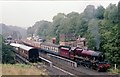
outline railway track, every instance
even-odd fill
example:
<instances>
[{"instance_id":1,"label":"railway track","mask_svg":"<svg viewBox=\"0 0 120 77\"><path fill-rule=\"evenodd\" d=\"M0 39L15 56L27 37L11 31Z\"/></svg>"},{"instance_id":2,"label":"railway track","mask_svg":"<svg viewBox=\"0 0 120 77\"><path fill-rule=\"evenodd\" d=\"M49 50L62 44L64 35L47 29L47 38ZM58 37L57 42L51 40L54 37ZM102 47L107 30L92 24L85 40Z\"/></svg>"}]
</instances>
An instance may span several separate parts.
<instances>
[{"instance_id":1,"label":"railway track","mask_svg":"<svg viewBox=\"0 0 120 77\"><path fill-rule=\"evenodd\" d=\"M40 54L41 57L45 58L53 63L53 67L57 67L68 72L67 74L71 76L80 77L102 77L100 76L105 77L118 77L120 76L107 72L98 72L95 70L81 66L75 67L73 67L69 65L65 64L62 62L61 63L53 58L52 58L48 55L44 54Z\"/></svg>"},{"instance_id":2,"label":"railway track","mask_svg":"<svg viewBox=\"0 0 120 77\"><path fill-rule=\"evenodd\" d=\"M49 61L50 62L52 63L52 67L56 68L57 69L61 70L61 71L65 72L67 75L72 75L72 76L79 76L79 75L112 75L108 73L100 73L100 72L93 71L93 70L87 69L83 67L73 67L67 64L65 64L67 62L67 63L70 63L68 62L68 59L66 60L66 62L64 61L64 59L61 58L63 61L57 60L56 58L51 57L50 55L47 54L47 53L39 52L40 54L39 55L41 57ZM37 62L36 65L33 65L36 66L38 68L41 66ZM27 63L27 64L32 64L28 62L26 59L24 60L26 64ZM47 67L48 70L52 71L51 68ZM76 62L75 62L76 65ZM72 62L72 61L71 61ZM65 63L64 62L65 62ZM73 62L74 63L74 62Z\"/></svg>"},{"instance_id":3,"label":"railway track","mask_svg":"<svg viewBox=\"0 0 120 77\"><path fill-rule=\"evenodd\" d=\"M74 70L72 69L72 70L71 69L69 69L69 67L66 66L66 65L64 65L61 63L60 65L58 61L56 61L51 58L48 57L47 55L39 55L44 58L44 60L46 59L46 60L48 60L48 61L53 63L52 68L46 66L46 67L44 66L49 72L52 72L53 71L56 70L57 73L56 73L56 75L61 75L62 74L62 75L74 75L74 73L76 74L75 71L74 71L74 73L71 73L72 70ZM36 68L40 69L42 67L42 65L38 63L32 63L27 60L27 59L24 58L21 56L20 55L16 54L16 57L18 57L17 59L18 59L19 62L21 62L21 63L29 64L29 65L35 66ZM63 68L60 68L60 66L63 66ZM70 72L68 70L71 70ZM55 72L53 72L54 74ZM66 68L64 69L64 68ZM57 69L57 70L56 69Z\"/></svg>"},{"instance_id":4,"label":"railway track","mask_svg":"<svg viewBox=\"0 0 120 77\"><path fill-rule=\"evenodd\" d=\"M59 67L59 68L69 72L72 74L69 74L74 76L79 75L88 75L85 73L83 73L77 70L74 69L76 68L68 65L63 65L65 64L61 63L60 62L53 59L48 56L49 55L44 54L40 54L40 56L45 58L51 61L52 63L53 61L53 67L56 66L54 67Z\"/></svg>"},{"instance_id":5,"label":"railway track","mask_svg":"<svg viewBox=\"0 0 120 77\"><path fill-rule=\"evenodd\" d=\"M53 61L53 65L58 67L62 69L71 73L76 76L77 75L109 75L109 74L105 72L104 74L103 72L101 73L96 71L85 69L87 68L81 67L77 67L77 68L67 65L63 64L65 63L60 63L60 62L55 60L51 58L47 55L45 54L43 54L39 55L51 61L52 63Z\"/></svg>"},{"instance_id":6,"label":"railway track","mask_svg":"<svg viewBox=\"0 0 120 77\"><path fill-rule=\"evenodd\" d=\"M41 67L45 68L47 73L50 75L72 75L72 74L68 72L57 67L53 65L52 67L47 66L42 64L42 65L38 63L37 63L36 67L38 68Z\"/></svg>"},{"instance_id":7,"label":"railway track","mask_svg":"<svg viewBox=\"0 0 120 77\"><path fill-rule=\"evenodd\" d=\"M84 67L80 66L76 68L63 63L61 63L58 61L45 54L40 54L40 56L52 62L53 66L52 64L52 67L45 65L42 64L42 65L39 63L34 63L36 64L32 63L27 62L29 63L28 64L32 65L39 69L41 69L41 67L45 68L47 70L44 70L50 74L48 75L68 75L77 77L81 76L84 77L88 76L86 77L90 76L88 77L92 77L96 76L94 77L98 76L96 77L101 76L108 76L109 77L109 75L113 75L114 74L110 74L105 72L99 72L88 69L87 69ZM25 59L24 61L26 61Z\"/></svg>"}]
</instances>

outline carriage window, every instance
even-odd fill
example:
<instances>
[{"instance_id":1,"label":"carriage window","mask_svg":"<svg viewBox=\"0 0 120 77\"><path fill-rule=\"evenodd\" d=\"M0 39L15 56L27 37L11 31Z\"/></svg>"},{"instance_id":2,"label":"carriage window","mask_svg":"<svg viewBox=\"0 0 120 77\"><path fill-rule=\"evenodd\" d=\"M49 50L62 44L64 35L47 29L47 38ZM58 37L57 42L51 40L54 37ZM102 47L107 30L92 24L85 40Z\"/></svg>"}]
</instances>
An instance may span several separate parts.
<instances>
[{"instance_id":1,"label":"carriage window","mask_svg":"<svg viewBox=\"0 0 120 77\"><path fill-rule=\"evenodd\" d=\"M55 52L57 52L57 48L55 48Z\"/></svg>"},{"instance_id":2,"label":"carriage window","mask_svg":"<svg viewBox=\"0 0 120 77\"><path fill-rule=\"evenodd\" d=\"M46 46L47 51L48 50L48 46Z\"/></svg>"},{"instance_id":3,"label":"carriage window","mask_svg":"<svg viewBox=\"0 0 120 77\"><path fill-rule=\"evenodd\" d=\"M53 51L53 46L52 49Z\"/></svg>"},{"instance_id":4,"label":"carriage window","mask_svg":"<svg viewBox=\"0 0 120 77\"><path fill-rule=\"evenodd\" d=\"M53 51L55 51L55 48L53 48Z\"/></svg>"}]
</instances>

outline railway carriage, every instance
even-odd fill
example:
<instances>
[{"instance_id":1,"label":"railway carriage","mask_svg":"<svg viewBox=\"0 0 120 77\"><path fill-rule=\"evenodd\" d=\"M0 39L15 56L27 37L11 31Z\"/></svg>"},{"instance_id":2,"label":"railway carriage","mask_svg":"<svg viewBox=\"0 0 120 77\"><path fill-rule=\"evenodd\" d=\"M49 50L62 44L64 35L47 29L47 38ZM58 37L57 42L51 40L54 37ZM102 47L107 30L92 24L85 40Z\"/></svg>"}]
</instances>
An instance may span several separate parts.
<instances>
[{"instance_id":1,"label":"railway carriage","mask_svg":"<svg viewBox=\"0 0 120 77\"><path fill-rule=\"evenodd\" d=\"M42 43L40 44L41 52L47 53L51 53L57 55L59 51L58 47L60 46L58 45L52 44Z\"/></svg>"},{"instance_id":2,"label":"railway carriage","mask_svg":"<svg viewBox=\"0 0 120 77\"><path fill-rule=\"evenodd\" d=\"M38 61L39 57L39 49L37 48L32 47L20 44L13 43L9 44L14 47L16 50L15 52L21 56L25 58L31 62L34 62Z\"/></svg>"}]
</instances>

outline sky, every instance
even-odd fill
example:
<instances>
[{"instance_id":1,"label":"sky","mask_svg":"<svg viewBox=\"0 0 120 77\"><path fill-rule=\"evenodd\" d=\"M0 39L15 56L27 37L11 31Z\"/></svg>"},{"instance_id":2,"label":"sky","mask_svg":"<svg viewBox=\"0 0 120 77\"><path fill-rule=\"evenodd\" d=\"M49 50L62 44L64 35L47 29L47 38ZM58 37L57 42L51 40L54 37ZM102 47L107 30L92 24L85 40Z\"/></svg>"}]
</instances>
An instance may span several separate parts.
<instances>
[{"instance_id":1,"label":"sky","mask_svg":"<svg viewBox=\"0 0 120 77\"><path fill-rule=\"evenodd\" d=\"M101 5L105 8L110 4L110 3L115 4L117 5L119 1L120 0L87 0L83 1L79 0L61 1L21 1L23 0L19 1L11 1L7 0L9 1L0 1L0 23L5 23L3 24L17 26L25 28L29 27L35 24L35 22L43 20L51 21L52 23L52 18L56 15L58 14L56 13L63 13L67 14L74 11L74 12L78 12L79 13L83 12L87 5L94 5L96 8Z\"/></svg>"}]
</instances>

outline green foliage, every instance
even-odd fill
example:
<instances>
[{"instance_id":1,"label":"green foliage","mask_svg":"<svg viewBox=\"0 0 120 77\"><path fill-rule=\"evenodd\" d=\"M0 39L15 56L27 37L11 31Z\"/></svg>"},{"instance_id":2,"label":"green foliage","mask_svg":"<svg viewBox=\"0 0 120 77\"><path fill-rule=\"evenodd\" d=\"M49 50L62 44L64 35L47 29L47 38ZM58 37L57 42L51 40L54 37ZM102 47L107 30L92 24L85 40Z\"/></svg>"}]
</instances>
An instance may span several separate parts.
<instances>
[{"instance_id":1,"label":"green foliage","mask_svg":"<svg viewBox=\"0 0 120 77\"><path fill-rule=\"evenodd\" d=\"M15 62L15 55L13 51L14 51L12 47L8 45L2 44L2 63L7 63L14 64Z\"/></svg>"},{"instance_id":2,"label":"green foliage","mask_svg":"<svg viewBox=\"0 0 120 77\"><path fill-rule=\"evenodd\" d=\"M36 30L36 33L37 35L45 37L48 35L49 35L51 24L50 22L44 21L39 25L37 32ZM35 25L36 25L36 24L35 23Z\"/></svg>"},{"instance_id":3,"label":"green foliage","mask_svg":"<svg viewBox=\"0 0 120 77\"><path fill-rule=\"evenodd\" d=\"M0 55L3 55L2 54L2 38L3 40L1 33L0 36ZM0 61L2 61L2 57L0 56Z\"/></svg>"},{"instance_id":4,"label":"green foliage","mask_svg":"<svg viewBox=\"0 0 120 77\"><path fill-rule=\"evenodd\" d=\"M87 45L89 49L94 50L95 50L95 43L94 38L88 30L87 34L86 39L87 37L88 44Z\"/></svg>"},{"instance_id":5,"label":"green foliage","mask_svg":"<svg viewBox=\"0 0 120 77\"><path fill-rule=\"evenodd\" d=\"M110 4L106 9L104 15L105 19L107 19L114 23L117 23L118 21L118 7L114 4Z\"/></svg>"},{"instance_id":6,"label":"green foliage","mask_svg":"<svg viewBox=\"0 0 120 77\"><path fill-rule=\"evenodd\" d=\"M0 36L0 46L2 42L2 38L3 40L1 33Z\"/></svg>"},{"instance_id":7,"label":"green foliage","mask_svg":"<svg viewBox=\"0 0 120 77\"><path fill-rule=\"evenodd\" d=\"M34 29L31 27L30 26L27 30L27 34L28 36L32 36L34 33Z\"/></svg>"},{"instance_id":8,"label":"green foliage","mask_svg":"<svg viewBox=\"0 0 120 77\"><path fill-rule=\"evenodd\" d=\"M119 0L118 7L118 20L120 20L120 2ZM120 24L120 21L119 22Z\"/></svg>"},{"instance_id":9,"label":"green foliage","mask_svg":"<svg viewBox=\"0 0 120 77\"><path fill-rule=\"evenodd\" d=\"M104 30L105 32L104 34L101 34L101 36L103 39L102 39L103 41L102 41L102 48L103 48L103 50L104 50L108 60L109 59L114 64L114 63L120 64L119 56L120 52L119 52L119 46L117 45L117 36L116 35L117 33L116 32L117 32L117 26L111 27L112 28L112 30L106 29ZM103 30L103 29L102 30ZM109 30L109 31L108 31Z\"/></svg>"},{"instance_id":10,"label":"green foliage","mask_svg":"<svg viewBox=\"0 0 120 77\"><path fill-rule=\"evenodd\" d=\"M1 34L0 37L0 44L1 42L0 47L0 55L1 55L0 59L2 62L3 63L11 63L11 64L15 63L15 55L13 51L15 50L10 46L5 44L4 45L4 40Z\"/></svg>"},{"instance_id":11,"label":"green foliage","mask_svg":"<svg viewBox=\"0 0 120 77\"><path fill-rule=\"evenodd\" d=\"M51 29L52 31L51 27L52 29L51 22L45 21L44 20L36 22L33 26L28 28L27 31L28 36L38 35L38 36L42 37L46 37L50 35L51 33Z\"/></svg>"},{"instance_id":12,"label":"green foliage","mask_svg":"<svg viewBox=\"0 0 120 77\"><path fill-rule=\"evenodd\" d=\"M106 54L106 58L111 61L112 64L115 64L120 65L120 61L119 56L120 58L120 51L119 53L120 47L120 43L119 39L120 39L119 29L118 16L117 18L118 14L117 11L118 13L117 7L116 5L110 4L106 9L104 14L105 18L103 21L102 19L102 21L99 25L100 29L101 41L101 48L104 52Z\"/></svg>"},{"instance_id":13,"label":"green foliage","mask_svg":"<svg viewBox=\"0 0 120 77\"><path fill-rule=\"evenodd\" d=\"M84 12L85 18L90 19L91 19L95 17L95 7L93 5L89 5L85 8Z\"/></svg>"},{"instance_id":14,"label":"green foliage","mask_svg":"<svg viewBox=\"0 0 120 77\"><path fill-rule=\"evenodd\" d=\"M97 19L93 19L89 21L88 26L88 30L90 34L91 32L91 36L92 36L95 43L93 47L97 49L98 51L99 49L100 41L100 37L98 23L99 21ZM88 40L88 42L89 42L89 41Z\"/></svg>"},{"instance_id":15,"label":"green foliage","mask_svg":"<svg viewBox=\"0 0 120 77\"><path fill-rule=\"evenodd\" d=\"M70 34L68 33L73 33L78 36L85 37L87 38L87 45L89 49L98 50L104 53L105 53L106 57L107 60L111 61L112 64L117 63L115 64L120 65L120 58L119 60L120 51L119 53L120 47L120 13L120 2L119 2L117 7L115 4L110 4L106 9L102 6L97 7L97 9L92 5L88 5L85 9L83 13L80 14L76 12L72 12L67 14L62 13L58 13L57 15L53 17L53 22L52 22L50 27L44 24L41 24L41 22L37 22L33 27L29 28L28 31L31 29L32 30L28 33L34 34L36 30L35 27L37 28L37 31L40 36L43 35L50 37L56 37L57 43L58 45L59 41L59 35L65 33ZM35 26L37 25L36 24L39 25L39 28Z\"/></svg>"},{"instance_id":16,"label":"green foliage","mask_svg":"<svg viewBox=\"0 0 120 77\"><path fill-rule=\"evenodd\" d=\"M103 6L100 6L96 9L95 14L96 18L101 19L105 18L104 17L104 12L105 10Z\"/></svg>"},{"instance_id":17,"label":"green foliage","mask_svg":"<svg viewBox=\"0 0 120 77\"><path fill-rule=\"evenodd\" d=\"M21 28L21 27L14 26L10 25L12 26L8 25L5 25L7 24L0 23L0 34L5 38L9 37L7 36L12 36L12 39L19 39L27 37L26 36L26 29Z\"/></svg>"}]
</instances>

